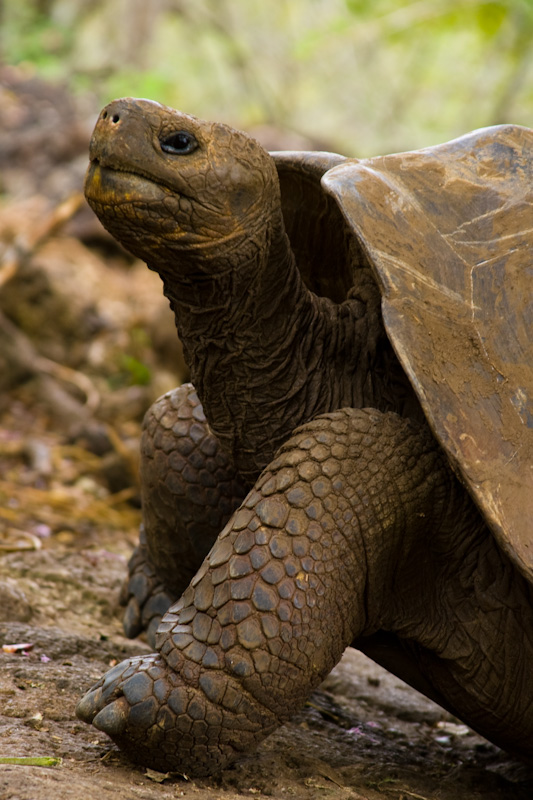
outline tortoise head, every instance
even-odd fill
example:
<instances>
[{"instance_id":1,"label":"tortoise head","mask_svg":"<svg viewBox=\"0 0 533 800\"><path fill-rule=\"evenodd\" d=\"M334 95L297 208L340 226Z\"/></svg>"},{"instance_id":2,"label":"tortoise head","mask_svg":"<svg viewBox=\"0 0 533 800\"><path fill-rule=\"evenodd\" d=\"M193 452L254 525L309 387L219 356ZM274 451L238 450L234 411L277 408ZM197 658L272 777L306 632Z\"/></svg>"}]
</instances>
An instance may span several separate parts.
<instances>
[{"instance_id":1,"label":"tortoise head","mask_svg":"<svg viewBox=\"0 0 533 800\"><path fill-rule=\"evenodd\" d=\"M207 122L147 100L126 98L114 101L103 109L96 124L90 148L90 165L86 176L85 191L88 202L109 232L131 252L159 271L174 270L179 259L179 269L196 274L223 270L232 263L232 253L258 239L280 202L276 169L272 158L253 139L223 124Z\"/></svg>"}]
</instances>

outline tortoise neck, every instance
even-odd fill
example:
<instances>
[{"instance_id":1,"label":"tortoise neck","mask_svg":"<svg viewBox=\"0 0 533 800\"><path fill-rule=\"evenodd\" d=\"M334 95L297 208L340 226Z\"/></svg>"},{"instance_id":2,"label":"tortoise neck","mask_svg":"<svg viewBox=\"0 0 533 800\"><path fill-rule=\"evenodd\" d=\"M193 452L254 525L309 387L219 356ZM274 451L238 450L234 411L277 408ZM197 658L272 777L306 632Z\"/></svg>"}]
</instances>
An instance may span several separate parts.
<instances>
[{"instance_id":1,"label":"tortoise neck","mask_svg":"<svg viewBox=\"0 0 533 800\"><path fill-rule=\"evenodd\" d=\"M268 461L258 451L256 423L266 430L270 423L260 409L286 390L287 378L292 369L290 355L299 327L295 322L311 318L316 300L305 286L295 261L279 210L258 236L249 236L236 252L232 265L226 255L221 271L210 270L212 277L196 276L189 280L176 275L176 270L158 269L164 284L164 292L170 302L187 364L211 428L228 454L241 466L243 450L247 451L245 472L256 475Z\"/></svg>"},{"instance_id":2,"label":"tortoise neck","mask_svg":"<svg viewBox=\"0 0 533 800\"><path fill-rule=\"evenodd\" d=\"M294 312L294 300L304 300L307 293L295 264L289 241L285 233L280 211L279 219L275 218L259 233L250 234L235 243L231 251L217 256L216 247L212 255L219 262L208 271L198 272L189 280L169 279L163 274L164 290L171 303L190 368L196 381L202 382L206 356L205 347L212 347L218 352L231 351L247 342L251 348L256 341L258 330L262 335L265 348L270 349L271 336L279 337L279 320Z\"/></svg>"},{"instance_id":3,"label":"tortoise neck","mask_svg":"<svg viewBox=\"0 0 533 800\"><path fill-rule=\"evenodd\" d=\"M163 276L166 294L174 311L186 361L210 426L243 478L252 483L296 427L321 413L347 406L383 405L379 400L382 388L376 375L392 373L381 351L390 349L382 328L378 290L371 278L371 289L365 285L358 295L339 304L310 292L304 284L285 232L280 211L263 230L262 237L251 237L247 243L246 256L215 277L186 283Z\"/></svg>"}]
</instances>

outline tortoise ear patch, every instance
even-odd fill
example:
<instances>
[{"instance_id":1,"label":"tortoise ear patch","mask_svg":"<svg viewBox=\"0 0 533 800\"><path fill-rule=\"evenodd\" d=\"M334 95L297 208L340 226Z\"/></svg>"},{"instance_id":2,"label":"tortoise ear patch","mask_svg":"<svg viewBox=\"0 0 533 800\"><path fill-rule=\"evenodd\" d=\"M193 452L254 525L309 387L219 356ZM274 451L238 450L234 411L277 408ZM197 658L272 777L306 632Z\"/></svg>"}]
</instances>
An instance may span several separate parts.
<instances>
[{"instance_id":1,"label":"tortoise ear patch","mask_svg":"<svg viewBox=\"0 0 533 800\"><path fill-rule=\"evenodd\" d=\"M257 199L257 194L249 187L241 186L243 187L236 188L231 194L229 201L230 212L234 218L238 219L241 217L245 216L248 210L254 203Z\"/></svg>"}]
</instances>

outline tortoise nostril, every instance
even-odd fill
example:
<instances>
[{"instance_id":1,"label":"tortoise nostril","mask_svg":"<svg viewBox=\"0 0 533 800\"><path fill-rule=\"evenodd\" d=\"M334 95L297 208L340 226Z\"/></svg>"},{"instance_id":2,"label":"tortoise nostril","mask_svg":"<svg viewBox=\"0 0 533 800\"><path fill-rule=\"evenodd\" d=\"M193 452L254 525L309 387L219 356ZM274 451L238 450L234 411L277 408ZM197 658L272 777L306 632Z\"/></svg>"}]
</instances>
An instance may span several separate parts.
<instances>
[{"instance_id":1,"label":"tortoise nostril","mask_svg":"<svg viewBox=\"0 0 533 800\"><path fill-rule=\"evenodd\" d=\"M104 120L108 119L110 117L111 122L115 124L119 122L121 118L119 113L114 113L111 117L109 112L107 109L103 111L101 115L101 119Z\"/></svg>"}]
</instances>

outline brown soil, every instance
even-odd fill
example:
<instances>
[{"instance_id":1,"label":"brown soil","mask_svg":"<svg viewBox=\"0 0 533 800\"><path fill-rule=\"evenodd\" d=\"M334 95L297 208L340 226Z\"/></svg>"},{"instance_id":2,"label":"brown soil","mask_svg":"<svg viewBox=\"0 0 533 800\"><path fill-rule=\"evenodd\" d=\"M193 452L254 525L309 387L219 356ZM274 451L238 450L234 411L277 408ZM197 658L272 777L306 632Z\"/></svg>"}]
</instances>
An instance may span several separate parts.
<instances>
[{"instance_id":1,"label":"brown soil","mask_svg":"<svg viewBox=\"0 0 533 800\"><path fill-rule=\"evenodd\" d=\"M111 665L127 656L147 651L145 643L125 640L121 632L117 595L125 570L125 555L131 545L122 537L103 535L74 548L52 541L40 550L12 552L0 559L0 639L2 643L29 643L25 654L0 654L0 726L1 756L59 756L63 762L52 768L0 764L0 800L84 800L102 795L113 800L160 797L231 798L246 796L282 798L332 798L466 800L484 796L487 800L519 800L531 797L533 781L528 783L528 771L423 697L352 649L297 716L262 744L260 748L214 778L193 781L179 775L164 776L132 765L102 733L77 721L73 710L83 691Z\"/></svg>"}]
</instances>

